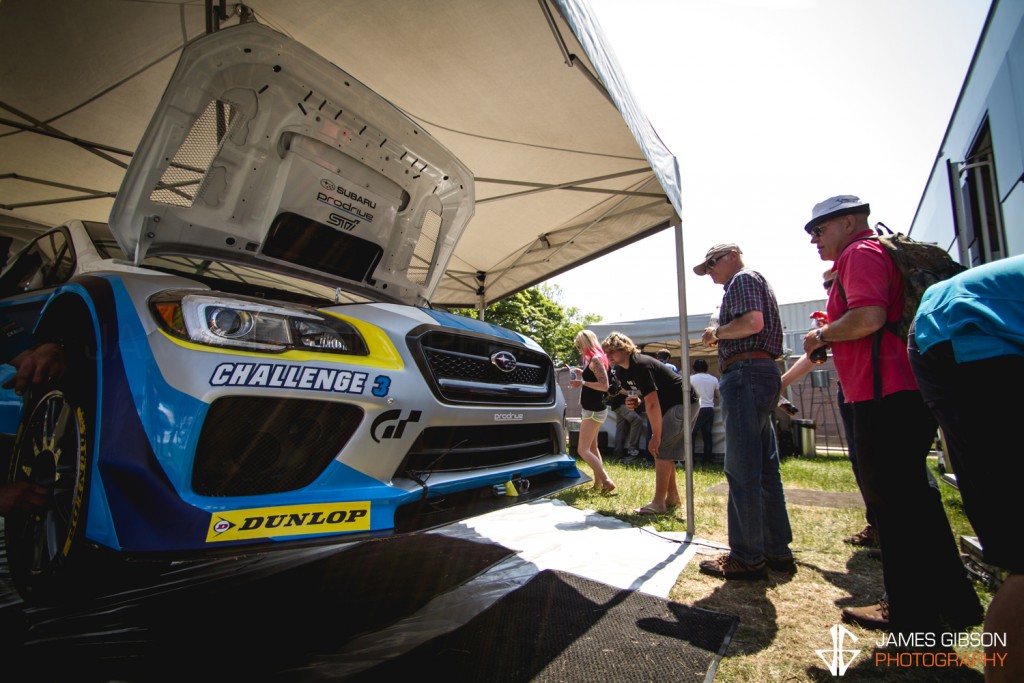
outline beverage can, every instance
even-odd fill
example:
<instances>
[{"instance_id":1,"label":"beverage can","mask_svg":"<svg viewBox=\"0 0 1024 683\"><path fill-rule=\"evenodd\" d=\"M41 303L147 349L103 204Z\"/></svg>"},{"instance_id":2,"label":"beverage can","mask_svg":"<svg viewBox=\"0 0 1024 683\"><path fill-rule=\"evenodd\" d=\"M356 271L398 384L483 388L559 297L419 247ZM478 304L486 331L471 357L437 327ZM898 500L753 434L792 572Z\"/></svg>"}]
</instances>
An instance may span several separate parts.
<instances>
[{"instance_id":1,"label":"beverage can","mask_svg":"<svg viewBox=\"0 0 1024 683\"><path fill-rule=\"evenodd\" d=\"M812 351L809 355L810 360L815 364L821 364L827 362L827 346L823 346ZM810 315L815 324L815 328L822 328L826 323L827 317L825 313L821 311L813 311Z\"/></svg>"},{"instance_id":2,"label":"beverage can","mask_svg":"<svg viewBox=\"0 0 1024 683\"><path fill-rule=\"evenodd\" d=\"M719 328L720 320L720 306L717 305L710 316L708 326L715 329ZM713 339L707 343L707 346L713 348L718 346L718 339Z\"/></svg>"}]
</instances>

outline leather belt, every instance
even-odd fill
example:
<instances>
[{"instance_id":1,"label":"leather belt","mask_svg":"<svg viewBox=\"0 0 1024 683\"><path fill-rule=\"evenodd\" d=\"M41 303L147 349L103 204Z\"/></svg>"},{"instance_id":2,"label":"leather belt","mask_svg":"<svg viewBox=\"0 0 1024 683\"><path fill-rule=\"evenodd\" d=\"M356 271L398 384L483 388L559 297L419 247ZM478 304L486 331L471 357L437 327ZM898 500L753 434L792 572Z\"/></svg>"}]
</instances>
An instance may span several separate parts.
<instances>
[{"instance_id":1,"label":"leather belt","mask_svg":"<svg viewBox=\"0 0 1024 683\"><path fill-rule=\"evenodd\" d=\"M742 360L763 359L770 359L774 360L776 356L764 351L750 351L735 354L724 360L721 364L721 371L723 372L735 362Z\"/></svg>"}]
</instances>

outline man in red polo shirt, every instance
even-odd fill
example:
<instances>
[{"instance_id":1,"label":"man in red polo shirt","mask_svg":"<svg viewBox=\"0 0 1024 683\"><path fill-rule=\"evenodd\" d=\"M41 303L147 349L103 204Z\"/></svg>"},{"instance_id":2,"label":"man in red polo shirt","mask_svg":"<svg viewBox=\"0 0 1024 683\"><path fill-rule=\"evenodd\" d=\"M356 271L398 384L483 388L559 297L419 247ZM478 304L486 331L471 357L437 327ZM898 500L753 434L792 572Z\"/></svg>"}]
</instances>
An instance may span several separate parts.
<instances>
[{"instance_id":1,"label":"man in red polo shirt","mask_svg":"<svg viewBox=\"0 0 1024 683\"><path fill-rule=\"evenodd\" d=\"M893 334L886 324L900 320L903 303L903 277L868 225L869 204L852 195L840 195L816 204L805 228L823 261L832 261L838 276L830 290L826 309L828 324L808 332L804 339L805 353L829 344L845 400L852 408L857 473L865 503L874 511L882 553L883 575L887 598L873 605L843 609L842 619L867 627L909 633L957 631L982 622L983 611L959 555L938 491L930 485L925 461L937 432L936 421L923 401L909 363L906 340Z\"/></svg>"}]
</instances>

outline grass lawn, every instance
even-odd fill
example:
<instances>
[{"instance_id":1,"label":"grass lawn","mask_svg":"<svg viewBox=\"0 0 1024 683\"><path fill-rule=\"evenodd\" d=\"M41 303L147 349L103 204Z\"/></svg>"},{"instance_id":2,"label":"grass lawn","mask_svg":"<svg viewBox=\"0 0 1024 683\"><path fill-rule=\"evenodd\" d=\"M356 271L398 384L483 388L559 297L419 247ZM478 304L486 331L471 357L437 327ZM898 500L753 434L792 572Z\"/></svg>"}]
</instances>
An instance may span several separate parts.
<instances>
[{"instance_id":1,"label":"grass lawn","mask_svg":"<svg viewBox=\"0 0 1024 683\"><path fill-rule=\"evenodd\" d=\"M699 573L700 555L683 570L669 596L672 601L740 616L740 624L714 679L726 683L774 681L837 681L815 650L832 650L830 628L840 622L840 608L874 603L882 594L881 562L868 556L867 550L843 543L841 539L861 529L865 523L863 504L857 494L856 481L844 451L819 450L816 458L792 457L783 460L782 475L794 538L793 547L799 569L791 578L772 573L767 581L727 582ZM654 468L608 463L609 474L618 487L615 496L604 496L591 492L589 483L554 496L569 504L659 531L686 532L685 506L671 514L641 517L632 511L649 502L654 488ZM883 633L846 626L859 640L844 647L862 650L841 681L982 681L981 668L887 668L874 664L874 646ZM694 473L695 532L698 541L727 542L725 476L721 465L698 467ZM954 537L973 536L955 487L939 482ZM983 582L974 582L983 606L989 603L993 592ZM954 648L962 655L981 654L980 645ZM676 470L680 490L685 497L685 473L681 467ZM934 475L939 478L935 456L928 458ZM707 545L698 549L712 555L722 552ZM801 492L837 492L833 496ZM590 474L588 466L580 459L580 467ZM980 633L980 626L967 633Z\"/></svg>"}]
</instances>

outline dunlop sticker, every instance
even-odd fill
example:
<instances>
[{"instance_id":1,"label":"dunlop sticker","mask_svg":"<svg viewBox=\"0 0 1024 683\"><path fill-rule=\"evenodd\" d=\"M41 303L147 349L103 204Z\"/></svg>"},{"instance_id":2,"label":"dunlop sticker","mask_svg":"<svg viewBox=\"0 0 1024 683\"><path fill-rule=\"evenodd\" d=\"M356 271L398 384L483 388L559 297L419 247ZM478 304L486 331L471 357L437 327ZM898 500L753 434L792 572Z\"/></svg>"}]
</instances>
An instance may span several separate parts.
<instances>
[{"instance_id":1,"label":"dunlop sticker","mask_svg":"<svg viewBox=\"0 0 1024 683\"><path fill-rule=\"evenodd\" d=\"M214 542L248 540L328 533L345 533L370 530L370 501L357 501L348 503L318 504L272 507L219 512L212 515L206 541Z\"/></svg>"}]
</instances>

